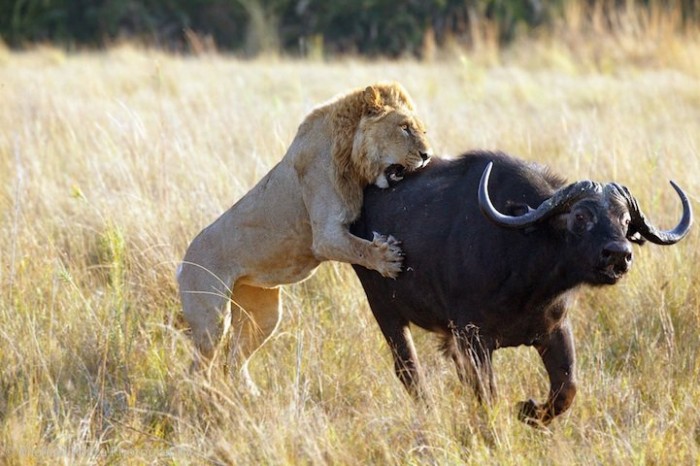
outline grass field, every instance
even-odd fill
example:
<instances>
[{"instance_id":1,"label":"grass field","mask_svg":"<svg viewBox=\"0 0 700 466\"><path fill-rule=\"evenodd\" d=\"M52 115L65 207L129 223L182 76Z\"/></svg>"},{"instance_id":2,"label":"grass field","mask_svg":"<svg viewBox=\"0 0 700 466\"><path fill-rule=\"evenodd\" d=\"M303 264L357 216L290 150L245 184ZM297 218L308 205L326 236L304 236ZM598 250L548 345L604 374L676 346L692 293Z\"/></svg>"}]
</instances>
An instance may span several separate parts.
<instances>
[{"instance_id":1,"label":"grass field","mask_svg":"<svg viewBox=\"0 0 700 466\"><path fill-rule=\"evenodd\" d=\"M507 51L453 52L433 62L340 60L327 63L278 59L243 61L217 54L183 57L123 46L100 53L67 53L47 47L23 53L0 51L0 464L423 464L698 464L700 457L700 237L696 228L677 247L635 246L635 266L616 287L582 291L572 312L577 343L579 392L572 408L546 430L534 430L516 420L514 403L532 397L542 400L549 386L536 351L523 348L500 350L494 361L500 400L488 412L477 405L471 392L458 384L452 365L438 356L433 336L416 331L419 355L428 372L435 409L425 414L411 402L393 373L390 355L349 265L328 263L310 280L284 289L284 319L278 334L255 358L250 369L263 394L255 399L215 372L211 378L189 373L192 349L181 318L174 277L175 268L191 238L243 194L282 157L305 113L337 93L379 80L399 80L413 95L437 153L452 155L474 148L498 149L548 164L570 179L614 180L628 186L652 221L664 228L676 224L681 206L667 180L675 179L689 194L698 211L700 196L700 41L691 37L666 37L664 41L622 39L593 44L548 40L524 43Z\"/></svg>"}]
</instances>

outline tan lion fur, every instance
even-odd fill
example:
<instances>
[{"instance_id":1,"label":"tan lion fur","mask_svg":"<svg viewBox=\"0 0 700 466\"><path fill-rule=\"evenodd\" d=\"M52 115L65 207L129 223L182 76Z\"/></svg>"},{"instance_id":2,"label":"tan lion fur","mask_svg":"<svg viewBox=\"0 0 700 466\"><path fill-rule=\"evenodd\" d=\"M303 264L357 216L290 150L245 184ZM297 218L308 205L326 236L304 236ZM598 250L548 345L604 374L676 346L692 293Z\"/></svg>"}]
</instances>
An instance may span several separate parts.
<instances>
[{"instance_id":1,"label":"tan lion fur","mask_svg":"<svg viewBox=\"0 0 700 466\"><path fill-rule=\"evenodd\" d=\"M192 241L178 270L178 279L185 318L190 325L198 354L206 360L213 358L227 327L231 327L232 336L228 358L230 365L243 362L242 371L247 383L254 387L247 374L247 360L273 334L281 315L278 286L307 279L322 261L334 260L362 265L389 277L395 277L401 269L401 252L395 239L377 234L372 242L349 234L348 226L360 213L364 188L371 182L386 188L385 170L389 165L400 164L410 171L427 164L430 149L422 122L416 116L413 102L400 84L376 84L341 96L313 110L303 122L283 159L245 195Z\"/></svg>"}]
</instances>

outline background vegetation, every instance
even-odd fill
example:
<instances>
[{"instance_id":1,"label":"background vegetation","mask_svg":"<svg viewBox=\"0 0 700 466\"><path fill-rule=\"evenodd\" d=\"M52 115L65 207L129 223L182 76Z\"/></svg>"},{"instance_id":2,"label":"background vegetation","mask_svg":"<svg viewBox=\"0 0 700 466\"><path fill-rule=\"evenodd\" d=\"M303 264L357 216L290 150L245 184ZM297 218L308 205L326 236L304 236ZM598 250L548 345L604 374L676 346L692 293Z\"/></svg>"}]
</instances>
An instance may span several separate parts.
<instances>
[{"instance_id":1,"label":"background vegetation","mask_svg":"<svg viewBox=\"0 0 700 466\"><path fill-rule=\"evenodd\" d=\"M204 47L233 51L247 55L278 53L306 56L334 55L341 53L392 56L424 54L426 43L442 46L454 43L473 47L485 29L503 45L525 35L549 34L567 23L572 10L591 20L595 29L614 30L620 26L620 15L656 16L660 13L673 18L674 28L679 32L700 22L700 0L413 0L407 1L377 0L153 0L146 2L127 0L0 0L0 37L14 47L37 42L49 41L73 47L101 47L126 39L173 50L200 50Z\"/></svg>"},{"instance_id":2,"label":"background vegetation","mask_svg":"<svg viewBox=\"0 0 700 466\"><path fill-rule=\"evenodd\" d=\"M417 331L418 351L429 375L435 410L425 413L413 405L392 372L391 358L350 267L344 264L326 263L310 281L284 288L285 316L279 333L254 359L251 369L264 394L254 399L216 371L209 376L189 373L191 350L176 293L174 270L191 238L250 188L283 155L300 122L313 107L337 93L378 80L400 80L413 96L438 154L456 154L472 148L501 149L548 165L571 179L614 180L629 186L650 218L663 227L675 224L681 209L667 179L674 179L688 192L697 212L700 195L700 37L692 30L678 32L678 15L632 9L608 19L619 26L606 33L594 24L600 20L572 7L556 35L521 39L504 48L486 28L468 50L455 45L435 49L433 60L370 61L344 57L326 62L271 57L245 61L211 51L183 56L125 43L96 53L42 46L20 52L0 48L0 461L4 464L567 464L697 464L700 459L700 237L697 228L676 247L635 247L635 265L624 281L615 287L583 290L572 309L579 363L580 390L571 410L545 430L535 430L516 421L514 403L532 397L542 400L547 390L546 375L534 350L522 348L499 350L494 361L500 399L490 411L478 407L471 392L460 386L448 361L441 359L433 336Z\"/></svg>"}]
</instances>

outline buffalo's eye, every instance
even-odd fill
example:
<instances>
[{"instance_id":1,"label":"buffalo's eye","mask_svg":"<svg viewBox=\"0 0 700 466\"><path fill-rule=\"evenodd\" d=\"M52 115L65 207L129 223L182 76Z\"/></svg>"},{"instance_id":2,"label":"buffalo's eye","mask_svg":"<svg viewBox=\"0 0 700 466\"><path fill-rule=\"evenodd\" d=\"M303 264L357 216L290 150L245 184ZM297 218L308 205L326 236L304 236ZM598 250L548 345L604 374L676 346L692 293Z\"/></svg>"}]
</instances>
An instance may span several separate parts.
<instances>
[{"instance_id":1,"label":"buffalo's eye","mask_svg":"<svg viewBox=\"0 0 700 466\"><path fill-rule=\"evenodd\" d=\"M584 207L579 207L573 211L569 219L568 226L571 231L576 234L581 234L592 229L595 223L595 216L590 210Z\"/></svg>"}]
</instances>

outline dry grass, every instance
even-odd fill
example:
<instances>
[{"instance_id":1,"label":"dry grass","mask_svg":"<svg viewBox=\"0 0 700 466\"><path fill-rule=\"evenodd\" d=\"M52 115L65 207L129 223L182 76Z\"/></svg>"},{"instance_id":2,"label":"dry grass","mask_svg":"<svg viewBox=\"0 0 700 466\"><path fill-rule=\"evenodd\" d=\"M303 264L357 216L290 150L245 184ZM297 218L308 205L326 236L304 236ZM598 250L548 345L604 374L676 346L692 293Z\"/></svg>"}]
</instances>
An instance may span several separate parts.
<instances>
[{"instance_id":1,"label":"dry grass","mask_svg":"<svg viewBox=\"0 0 700 466\"><path fill-rule=\"evenodd\" d=\"M451 366L437 356L432 336L419 333L418 349L430 375L436 410L423 414L411 403L393 374L388 351L349 266L326 263L312 280L285 289L285 317L279 334L256 358L251 368L265 395L255 400L215 374L213 381L189 373L191 346L182 328L173 270L192 236L250 188L283 154L303 116L315 105L344 90L379 80L400 80L415 98L438 153L456 154L471 148L495 148L547 163L571 179L615 180L629 186L653 221L665 227L675 223L681 209L666 180L673 177L698 203L700 186L700 41L672 36L659 47L654 40L633 44L611 36L594 47L586 42L544 40L524 43L506 52L457 53L432 63L339 61L332 63L277 61L244 62L222 56L178 57L121 46L101 54L65 54L49 47L22 54L0 50L0 401L0 464L195 464L212 462L248 464L696 464L700 459L700 329L699 240L697 229L678 246L638 248L633 270L619 287L584 291L573 311L579 361L580 392L570 412L554 422L549 431L536 431L516 421L512 404L531 396L541 399L547 391L546 376L534 351L521 348L500 351L494 360L501 400L488 412L476 406L471 393L458 385Z\"/></svg>"}]
</instances>

